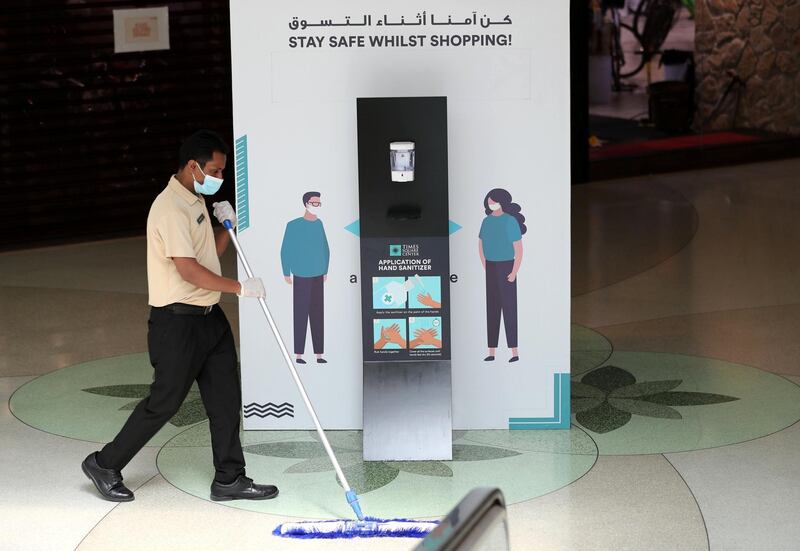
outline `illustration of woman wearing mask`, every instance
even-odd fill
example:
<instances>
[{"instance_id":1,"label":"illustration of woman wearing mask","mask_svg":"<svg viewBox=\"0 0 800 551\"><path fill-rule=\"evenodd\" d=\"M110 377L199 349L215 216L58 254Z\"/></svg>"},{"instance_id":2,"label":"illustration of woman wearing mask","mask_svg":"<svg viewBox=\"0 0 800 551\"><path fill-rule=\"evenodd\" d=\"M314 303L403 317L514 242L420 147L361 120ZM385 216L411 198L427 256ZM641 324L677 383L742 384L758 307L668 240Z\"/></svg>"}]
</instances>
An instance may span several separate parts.
<instances>
[{"instance_id":1,"label":"illustration of woman wearing mask","mask_svg":"<svg viewBox=\"0 0 800 551\"><path fill-rule=\"evenodd\" d=\"M483 200L486 216L482 222L479 234L479 255L485 270L486 279L487 332L489 354L483 361L494 361L499 339L500 324L503 319L507 344L513 353L509 362L519 361L518 344L517 292L517 276L523 257L522 235L526 233L525 218L521 213L521 206L512 202L512 195L506 189L498 188L490 191Z\"/></svg>"}]
</instances>

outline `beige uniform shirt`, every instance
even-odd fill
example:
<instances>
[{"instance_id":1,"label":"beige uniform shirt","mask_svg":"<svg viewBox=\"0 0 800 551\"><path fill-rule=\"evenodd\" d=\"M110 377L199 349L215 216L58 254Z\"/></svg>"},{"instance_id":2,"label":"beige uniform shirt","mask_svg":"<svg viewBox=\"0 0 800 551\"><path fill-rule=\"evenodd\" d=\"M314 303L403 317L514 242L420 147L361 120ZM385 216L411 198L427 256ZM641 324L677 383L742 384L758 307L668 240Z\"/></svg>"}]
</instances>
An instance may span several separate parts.
<instances>
[{"instance_id":1,"label":"beige uniform shirt","mask_svg":"<svg viewBox=\"0 0 800 551\"><path fill-rule=\"evenodd\" d=\"M221 293L198 288L182 279L171 257L190 257L217 275L222 275L210 218L203 198L189 191L173 176L166 187L153 202L147 219L147 261L149 300L150 306L162 306L176 302L202 306L209 306L219 303Z\"/></svg>"}]
</instances>

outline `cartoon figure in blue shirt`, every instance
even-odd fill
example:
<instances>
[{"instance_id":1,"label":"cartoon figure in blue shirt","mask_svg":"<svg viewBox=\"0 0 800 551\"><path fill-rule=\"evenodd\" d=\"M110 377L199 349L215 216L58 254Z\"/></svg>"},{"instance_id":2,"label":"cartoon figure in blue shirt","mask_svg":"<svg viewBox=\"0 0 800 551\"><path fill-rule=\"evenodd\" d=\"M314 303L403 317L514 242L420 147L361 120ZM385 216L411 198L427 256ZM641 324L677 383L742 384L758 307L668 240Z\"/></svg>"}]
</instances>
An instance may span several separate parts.
<instances>
[{"instance_id":1,"label":"cartoon figure in blue shirt","mask_svg":"<svg viewBox=\"0 0 800 551\"><path fill-rule=\"evenodd\" d=\"M304 194L302 200L306 210L303 216L290 221L286 227L281 248L281 261L283 274L287 283L293 286L294 336L294 349L297 364L306 364L302 356L304 354L307 329L310 322L313 349L319 364L328 363L323 357L324 349L324 283L327 279L330 254L328 243L322 221L317 217L321 204L321 193L313 191Z\"/></svg>"},{"instance_id":2,"label":"cartoon figure in blue shirt","mask_svg":"<svg viewBox=\"0 0 800 551\"><path fill-rule=\"evenodd\" d=\"M504 323L507 344L513 353L509 363L518 361L517 276L523 258L522 235L526 233L525 218L521 213L521 206L512 202L512 195L504 189L498 188L490 191L484 199L485 217L481 225L479 236L479 255L484 267L486 276L487 331L489 354L484 361L494 361L499 339L501 316Z\"/></svg>"}]
</instances>

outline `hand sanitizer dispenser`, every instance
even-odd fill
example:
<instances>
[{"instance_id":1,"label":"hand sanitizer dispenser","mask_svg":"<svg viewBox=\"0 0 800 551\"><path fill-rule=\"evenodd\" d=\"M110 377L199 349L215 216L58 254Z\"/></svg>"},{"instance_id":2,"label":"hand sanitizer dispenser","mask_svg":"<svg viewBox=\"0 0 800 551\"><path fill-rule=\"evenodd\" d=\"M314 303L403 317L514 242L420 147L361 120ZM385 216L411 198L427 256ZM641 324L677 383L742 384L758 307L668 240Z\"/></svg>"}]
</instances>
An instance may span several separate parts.
<instances>
[{"instance_id":1,"label":"hand sanitizer dispenser","mask_svg":"<svg viewBox=\"0 0 800 551\"><path fill-rule=\"evenodd\" d=\"M390 145L390 158L391 176L393 182L410 182L414 181L415 154L415 146L414 142L392 142Z\"/></svg>"},{"instance_id":2,"label":"hand sanitizer dispenser","mask_svg":"<svg viewBox=\"0 0 800 551\"><path fill-rule=\"evenodd\" d=\"M357 98L357 105L363 380L363 456L366 461L392 460L452 460L451 362L447 126L447 100L443 97L402 97L398 98ZM411 185L390 185L395 182L415 182ZM387 174L387 144L389 148L389 170ZM414 141L398 141L412 136Z\"/></svg>"}]
</instances>

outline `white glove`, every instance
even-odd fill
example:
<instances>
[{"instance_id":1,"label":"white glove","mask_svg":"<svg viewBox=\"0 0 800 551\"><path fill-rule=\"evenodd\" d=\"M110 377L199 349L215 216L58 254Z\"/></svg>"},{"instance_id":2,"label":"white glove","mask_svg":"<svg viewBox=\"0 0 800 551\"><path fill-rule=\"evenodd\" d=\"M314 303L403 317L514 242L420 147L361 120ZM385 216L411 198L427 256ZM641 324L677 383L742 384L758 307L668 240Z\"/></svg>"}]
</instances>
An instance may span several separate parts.
<instances>
[{"instance_id":1,"label":"white glove","mask_svg":"<svg viewBox=\"0 0 800 551\"><path fill-rule=\"evenodd\" d=\"M240 290L237 294L237 296L241 297L264 298L266 294L262 280L259 278L252 278L240 281Z\"/></svg>"},{"instance_id":2,"label":"white glove","mask_svg":"<svg viewBox=\"0 0 800 551\"><path fill-rule=\"evenodd\" d=\"M237 222L237 218L234 209L228 201L224 201L222 202L216 202L212 204L213 208L213 214L220 223L222 223L226 220L229 220L235 229Z\"/></svg>"}]
</instances>

